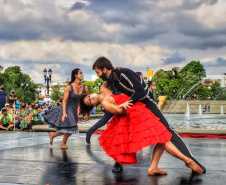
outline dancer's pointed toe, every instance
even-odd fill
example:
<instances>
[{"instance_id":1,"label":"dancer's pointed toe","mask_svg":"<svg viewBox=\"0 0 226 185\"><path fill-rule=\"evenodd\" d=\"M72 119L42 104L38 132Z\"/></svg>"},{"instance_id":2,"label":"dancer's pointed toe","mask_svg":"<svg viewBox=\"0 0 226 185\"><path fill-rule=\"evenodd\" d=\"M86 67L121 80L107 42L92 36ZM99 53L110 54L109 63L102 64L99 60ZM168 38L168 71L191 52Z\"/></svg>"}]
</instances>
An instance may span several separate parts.
<instances>
[{"instance_id":1,"label":"dancer's pointed toe","mask_svg":"<svg viewBox=\"0 0 226 185\"><path fill-rule=\"evenodd\" d=\"M204 173L204 170L196 163L192 160L193 161L191 161L187 163L185 163L186 166L190 168L195 172L198 174L200 174Z\"/></svg>"},{"instance_id":2,"label":"dancer's pointed toe","mask_svg":"<svg viewBox=\"0 0 226 185\"><path fill-rule=\"evenodd\" d=\"M148 175L150 176L159 175L167 175L167 172L163 171L159 169L153 169L155 170L148 171Z\"/></svg>"},{"instance_id":3,"label":"dancer's pointed toe","mask_svg":"<svg viewBox=\"0 0 226 185\"><path fill-rule=\"evenodd\" d=\"M51 133L49 135L50 141L50 145L52 145L53 141L53 137Z\"/></svg>"}]
</instances>

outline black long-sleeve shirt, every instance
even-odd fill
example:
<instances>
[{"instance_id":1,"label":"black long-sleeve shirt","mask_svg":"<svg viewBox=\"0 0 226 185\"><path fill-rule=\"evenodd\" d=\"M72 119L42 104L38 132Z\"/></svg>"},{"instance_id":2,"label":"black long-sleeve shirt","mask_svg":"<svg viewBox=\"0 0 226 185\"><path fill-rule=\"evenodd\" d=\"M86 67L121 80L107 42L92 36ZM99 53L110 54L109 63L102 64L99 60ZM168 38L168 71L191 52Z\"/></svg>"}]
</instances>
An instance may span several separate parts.
<instances>
[{"instance_id":1,"label":"black long-sleeve shirt","mask_svg":"<svg viewBox=\"0 0 226 185\"><path fill-rule=\"evenodd\" d=\"M148 96L149 92L149 91L146 85L142 79L133 71L127 68L123 69L119 69L121 70L115 69L113 69L110 77L108 81L110 88L113 91L113 93L115 88L123 93L124 93L129 96L132 101L133 104L137 102L142 100Z\"/></svg>"}]
</instances>

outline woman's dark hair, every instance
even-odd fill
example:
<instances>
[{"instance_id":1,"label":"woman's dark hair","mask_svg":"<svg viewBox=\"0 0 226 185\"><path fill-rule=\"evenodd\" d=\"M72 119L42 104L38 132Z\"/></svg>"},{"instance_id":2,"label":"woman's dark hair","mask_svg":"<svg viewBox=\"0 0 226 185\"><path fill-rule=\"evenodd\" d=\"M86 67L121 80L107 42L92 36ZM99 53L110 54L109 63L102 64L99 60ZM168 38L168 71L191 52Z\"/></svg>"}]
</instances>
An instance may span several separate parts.
<instances>
[{"instance_id":1,"label":"woman's dark hair","mask_svg":"<svg viewBox=\"0 0 226 185\"><path fill-rule=\"evenodd\" d=\"M90 114L90 110L91 112L94 106L89 106L84 103L84 98L88 95L82 95L79 99L79 103L81 111L82 116L83 115L87 115L85 114L89 115Z\"/></svg>"},{"instance_id":2,"label":"woman's dark hair","mask_svg":"<svg viewBox=\"0 0 226 185\"><path fill-rule=\"evenodd\" d=\"M107 58L103 57L99 57L95 62L92 67L94 71L96 67L101 70L103 70L104 66L105 67L109 70L111 70L113 68L112 64Z\"/></svg>"},{"instance_id":3,"label":"woman's dark hair","mask_svg":"<svg viewBox=\"0 0 226 185\"><path fill-rule=\"evenodd\" d=\"M71 73L71 81L68 83L70 84L74 82L75 80L75 75L79 73L77 72L81 69L78 68L75 68Z\"/></svg>"}]
</instances>

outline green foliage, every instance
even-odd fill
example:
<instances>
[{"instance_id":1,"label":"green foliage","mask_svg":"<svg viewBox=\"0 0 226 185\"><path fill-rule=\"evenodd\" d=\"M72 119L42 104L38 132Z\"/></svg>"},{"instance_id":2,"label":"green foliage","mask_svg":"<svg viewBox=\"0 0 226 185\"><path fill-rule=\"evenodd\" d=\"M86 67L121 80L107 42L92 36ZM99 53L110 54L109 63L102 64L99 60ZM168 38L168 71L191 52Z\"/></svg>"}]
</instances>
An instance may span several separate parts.
<instances>
[{"instance_id":1,"label":"green foliage","mask_svg":"<svg viewBox=\"0 0 226 185\"><path fill-rule=\"evenodd\" d=\"M195 75L198 79L199 80L200 80L205 77L206 77L206 72L203 65L199 62L201 61L191 61L191 62L187 64L184 68L182 68L180 72L185 76L189 77L190 78L194 76Z\"/></svg>"},{"instance_id":2,"label":"green foliage","mask_svg":"<svg viewBox=\"0 0 226 185\"><path fill-rule=\"evenodd\" d=\"M100 78L99 78L94 81L82 81L82 85L83 84L87 86L89 90L89 94L95 93L99 94L100 93L98 83L99 82L100 82L102 86L103 82L104 81Z\"/></svg>"},{"instance_id":3,"label":"green foliage","mask_svg":"<svg viewBox=\"0 0 226 185\"><path fill-rule=\"evenodd\" d=\"M163 85L163 90L165 97L166 95L168 99L173 99L176 97L180 98L179 97L179 93L182 96L188 92L191 95L195 94L199 94L201 98L201 99L205 100L209 94L213 99L225 99L226 96L224 92L223 88L221 88L219 83L217 82L210 87L212 88L208 88L202 85L201 80L206 76L206 72L202 64L198 61L191 61L191 62L181 69L181 70L177 67L171 68L173 69L166 72L162 69L158 70L155 74L151 81L156 81L156 87L155 96L157 91L159 95L161 95L162 87L162 83ZM193 86L194 88L193 90L189 92L189 91ZM204 82L208 83L211 81L207 80Z\"/></svg>"},{"instance_id":4,"label":"green foliage","mask_svg":"<svg viewBox=\"0 0 226 185\"><path fill-rule=\"evenodd\" d=\"M57 101L60 99L63 94L63 93L60 92L60 86L58 85L56 85L52 87L52 91L51 98L52 100Z\"/></svg>"},{"instance_id":5,"label":"green foliage","mask_svg":"<svg viewBox=\"0 0 226 185\"><path fill-rule=\"evenodd\" d=\"M36 97L35 90L35 89L37 86L36 84L32 82L30 77L27 75L22 73L20 68L19 66L15 66L13 67L9 67L3 72L5 73L0 73L0 84L2 84L5 86L5 90L7 94L8 97L12 89L15 90L15 94L22 99L20 100L23 101L24 101L24 90L21 86L22 81L24 84L28 83L29 85L30 86L26 87L26 92L25 94L26 98L26 102L34 102Z\"/></svg>"}]
</instances>

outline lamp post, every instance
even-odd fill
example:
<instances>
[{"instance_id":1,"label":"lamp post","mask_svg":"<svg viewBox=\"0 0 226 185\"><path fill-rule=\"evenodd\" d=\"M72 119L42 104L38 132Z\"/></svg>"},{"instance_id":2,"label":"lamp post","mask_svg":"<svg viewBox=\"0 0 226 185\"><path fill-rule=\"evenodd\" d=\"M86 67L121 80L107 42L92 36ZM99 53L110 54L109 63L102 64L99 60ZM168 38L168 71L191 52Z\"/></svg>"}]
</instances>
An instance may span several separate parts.
<instances>
[{"instance_id":1,"label":"lamp post","mask_svg":"<svg viewBox=\"0 0 226 185\"><path fill-rule=\"evenodd\" d=\"M173 100L175 97L175 90L173 90Z\"/></svg>"},{"instance_id":2,"label":"lamp post","mask_svg":"<svg viewBox=\"0 0 226 185\"><path fill-rule=\"evenodd\" d=\"M164 90L163 86L165 85L161 84L161 94L164 95Z\"/></svg>"},{"instance_id":3,"label":"lamp post","mask_svg":"<svg viewBox=\"0 0 226 185\"><path fill-rule=\"evenodd\" d=\"M99 80L98 84L99 88L99 92L100 90L101 82Z\"/></svg>"},{"instance_id":4,"label":"lamp post","mask_svg":"<svg viewBox=\"0 0 226 185\"><path fill-rule=\"evenodd\" d=\"M50 68L48 71L48 75L50 76L47 76L47 72L46 67L43 72L44 76L45 83L47 84L47 94L49 94L49 85L51 82L52 71Z\"/></svg>"},{"instance_id":5,"label":"lamp post","mask_svg":"<svg viewBox=\"0 0 226 185\"><path fill-rule=\"evenodd\" d=\"M26 97L25 92L26 94L26 90L29 85L28 83L24 84L22 81L21 86L24 90L24 104L26 101Z\"/></svg>"},{"instance_id":6,"label":"lamp post","mask_svg":"<svg viewBox=\"0 0 226 185\"><path fill-rule=\"evenodd\" d=\"M37 101L39 104L39 95L41 92L41 87L37 88L36 87L36 92L38 99L38 101Z\"/></svg>"}]
</instances>

